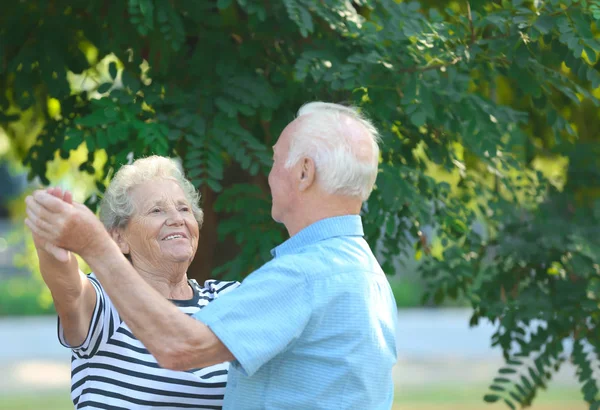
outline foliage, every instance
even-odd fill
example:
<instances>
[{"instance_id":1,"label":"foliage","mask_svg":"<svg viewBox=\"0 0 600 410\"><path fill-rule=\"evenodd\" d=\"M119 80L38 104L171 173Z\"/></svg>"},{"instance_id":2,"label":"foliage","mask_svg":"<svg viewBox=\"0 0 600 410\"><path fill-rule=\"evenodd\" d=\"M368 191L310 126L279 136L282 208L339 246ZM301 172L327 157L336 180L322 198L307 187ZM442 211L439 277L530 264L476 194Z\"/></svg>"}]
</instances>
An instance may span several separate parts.
<instances>
[{"instance_id":1,"label":"foliage","mask_svg":"<svg viewBox=\"0 0 600 410\"><path fill-rule=\"evenodd\" d=\"M39 188L39 184L33 183L28 188L17 186L2 193L0 200L0 206L8 209L10 217L6 239L9 248L5 252L13 253L13 261L14 267L24 272L32 272L32 277L16 277L0 281L0 316L53 314L52 297L50 291L44 284L39 271L39 263L32 237L23 222L25 215L25 197L30 194L34 188ZM55 184L69 189L73 193L75 200L82 201L95 191L95 179L100 177L100 172L93 176L78 170L79 164L87 158L88 153L85 145L81 145L77 150L72 151L68 160L63 160L57 155L52 162L47 163L47 176ZM14 178L25 175L26 169L21 165L14 162L14 152L10 151L11 145L7 145L7 152L0 153L7 157L8 173ZM97 153L94 165L97 169L101 168L106 158L102 153ZM78 256L79 266L84 272L89 272L89 266ZM3 137L0 132L0 147Z\"/></svg>"},{"instance_id":2,"label":"foliage","mask_svg":"<svg viewBox=\"0 0 600 410\"><path fill-rule=\"evenodd\" d=\"M421 259L420 271L428 281L428 295L439 303L445 298L467 298L474 308L473 325L483 318L493 321L498 329L493 341L503 349L507 362L485 399L527 406L561 363L571 358L578 368L585 400L598 407L596 382L592 370L599 341L598 316L599 239L594 229L600 223L598 151L598 32L600 9L595 2L569 0L420 3L385 0L286 0L271 2L262 0L174 1L134 0L119 3L55 0L5 4L0 24L0 123L15 142L26 132L16 127L24 116L43 117L43 129L34 144L16 144L32 174L48 184L47 166L57 151L64 158L83 143L89 152L79 169L94 175L99 195L104 190L106 179L120 164L149 153L179 156L190 178L202 191L207 217L200 257L206 272L217 266L230 278L243 276L269 258L268 249L285 238L281 227L271 222L266 177L270 162L269 148L303 102L316 99L351 102L368 112L380 128L383 142L378 187L363 208L366 235L390 274L397 261L408 257ZM96 155L107 155L100 169L93 167ZM575 340L573 351L563 350L563 340ZM97 196L91 194L86 203L94 208Z\"/></svg>"},{"instance_id":3,"label":"foliage","mask_svg":"<svg viewBox=\"0 0 600 410\"><path fill-rule=\"evenodd\" d=\"M55 312L52 302L44 299L45 293L43 290L44 285L42 283L33 281L29 278L21 277L16 277L6 280L0 281L0 317L7 316L15 316L50 314Z\"/></svg>"}]
</instances>

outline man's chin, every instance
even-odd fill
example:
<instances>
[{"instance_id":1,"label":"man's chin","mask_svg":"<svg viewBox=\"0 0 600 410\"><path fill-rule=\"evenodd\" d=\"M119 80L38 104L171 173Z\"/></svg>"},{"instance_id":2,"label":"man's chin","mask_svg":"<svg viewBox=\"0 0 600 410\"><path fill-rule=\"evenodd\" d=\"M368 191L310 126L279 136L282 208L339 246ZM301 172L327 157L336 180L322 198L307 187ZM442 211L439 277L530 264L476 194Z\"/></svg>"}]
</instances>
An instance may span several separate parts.
<instances>
[{"instance_id":1,"label":"man's chin","mask_svg":"<svg viewBox=\"0 0 600 410\"><path fill-rule=\"evenodd\" d=\"M282 223L281 218L273 211L272 210L271 215L272 219L276 222L278 223Z\"/></svg>"}]
</instances>

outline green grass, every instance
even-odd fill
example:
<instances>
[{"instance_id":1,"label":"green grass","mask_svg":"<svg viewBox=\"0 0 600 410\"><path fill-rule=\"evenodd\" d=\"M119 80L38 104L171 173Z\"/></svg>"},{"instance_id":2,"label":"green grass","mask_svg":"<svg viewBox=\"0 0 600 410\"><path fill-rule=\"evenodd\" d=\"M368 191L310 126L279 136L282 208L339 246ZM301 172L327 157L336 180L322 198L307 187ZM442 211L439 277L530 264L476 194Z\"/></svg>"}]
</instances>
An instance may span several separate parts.
<instances>
[{"instance_id":1,"label":"green grass","mask_svg":"<svg viewBox=\"0 0 600 410\"><path fill-rule=\"evenodd\" d=\"M22 394L18 395L0 395L0 408L3 410L31 410L35 409L52 410L73 410L73 405L70 399L68 390L63 392L41 393L35 393L26 395Z\"/></svg>"},{"instance_id":2,"label":"green grass","mask_svg":"<svg viewBox=\"0 0 600 410\"><path fill-rule=\"evenodd\" d=\"M428 388L413 388L396 391L393 410L464 410L486 409L493 410L511 410L508 406L500 402L491 405L483 402L483 395L489 392L486 386L479 387L470 385L464 386L457 385L452 387L448 386L443 386ZM533 406L529 409L536 410L583 410L588 408L583 400L581 393L576 387L553 387L546 391L539 391Z\"/></svg>"},{"instance_id":3,"label":"green grass","mask_svg":"<svg viewBox=\"0 0 600 410\"><path fill-rule=\"evenodd\" d=\"M509 409L506 405L502 404L489 405L483 402L482 397L487 391L486 386L458 386L454 387L446 386L438 386L430 388L414 388L396 391L393 410L502 410ZM14 395L0 395L0 410L29 410L33 409L54 410L69 410L73 408L68 391L63 392L57 392ZM556 387L546 391L541 391L538 395L531 410L581 410L587 409L577 388L568 388Z\"/></svg>"},{"instance_id":4,"label":"green grass","mask_svg":"<svg viewBox=\"0 0 600 410\"><path fill-rule=\"evenodd\" d=\"M433 403L440 402L450 402L463 403L472 402L474 403L481 402L484 395L488 393L487 386L441 386L432 388L413 388L402 391L398 390L395 393L395 402L429 402ZM571 388L567 387L555 387L548 390L539 392L536 401L543 402L547 402L566 401L571 402L579 400L583 402L581 392L575 387Z\"/></svg>"}]
</instances>

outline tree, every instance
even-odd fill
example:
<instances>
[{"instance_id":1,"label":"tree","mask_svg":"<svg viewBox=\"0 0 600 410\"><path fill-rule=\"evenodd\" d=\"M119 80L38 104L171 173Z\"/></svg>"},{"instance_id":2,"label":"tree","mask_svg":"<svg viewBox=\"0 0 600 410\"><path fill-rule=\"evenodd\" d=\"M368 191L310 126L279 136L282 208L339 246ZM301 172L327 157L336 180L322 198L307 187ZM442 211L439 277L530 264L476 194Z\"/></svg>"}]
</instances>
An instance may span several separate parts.
<instances>
[{"instance_id":1,"label":"tree","mask_svg":"<svg viewBox=\"0 0 600 410\"><path fill-rule=\"evenodd\" d=\"M429 281L428 299L466 297L474 307L472 326L485 317L498 326L492 342L502 347L507 363L484 400L527 406L565 359L576 363L585 401L599 408L597 383L592 372L600 344L598 321L600 189L597 97L600 78L597 67L600 6L593 1L451 1L439 8L439 2L300 0L217 0L129 0L125 2L40 0L8 4L0 18L0 121L15 141L21 135L14 127L22 114L43 118L43 130L33 145L21 147L26 165L47 184L46 165L58 151L63 158L84 143L89 155L79 168L95 176L99 195L114 169L134 157L154 153L181 157L189 177L201 189L206 217L199 257L201 273L225 274L230 278L243 276L270 258L269 249L284 239L283 229L272 222L266 177L270 162L270 146L301 104L310 100L346 101L362 107L380 127L383 143L377 188L364 207L365 232L388 273L394 273L396 260L406 256L422 258L421 272ZM99 153L107 156L98 175L92 163ZM572 353L562 349L565 339L575 340ZM94 209L97 196L92 194L86 203Z\"/></svg>"}]
</instances>

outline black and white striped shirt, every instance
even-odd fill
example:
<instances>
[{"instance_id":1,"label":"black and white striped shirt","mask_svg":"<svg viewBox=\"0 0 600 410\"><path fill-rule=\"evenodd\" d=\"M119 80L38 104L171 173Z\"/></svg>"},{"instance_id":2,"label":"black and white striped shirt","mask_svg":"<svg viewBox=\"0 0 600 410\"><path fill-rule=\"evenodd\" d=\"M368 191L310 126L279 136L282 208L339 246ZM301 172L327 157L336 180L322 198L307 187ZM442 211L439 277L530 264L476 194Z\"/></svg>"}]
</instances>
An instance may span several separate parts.
<instances>
[{"instance_id":1,"label":"black and white striped shirt","mask_svg":"<svg viewBox=\"0 0 600 410\"><path fill-rule=\"evenodd\" d=\"M141 409L150 408L173 409L221 409L227 378L229 363L224 363L204 368L187 371L176 371L160 368L156 360L136 338L128 327L120 318L114 306L97 279L92 274L88 276L96 291L97 299L88 334L82 345L73 348L66 342L60 320L58 324L58 334L61 344L72 349L71 396L76 409ZM239 282L228 282L213 280L206 281L203 288L194 280L188 280L194 292L193 298L185 301L176 300L172 301L186 314L191 315L195 313L216 297L239 286Z\"/></svg>"}]
</instances>

